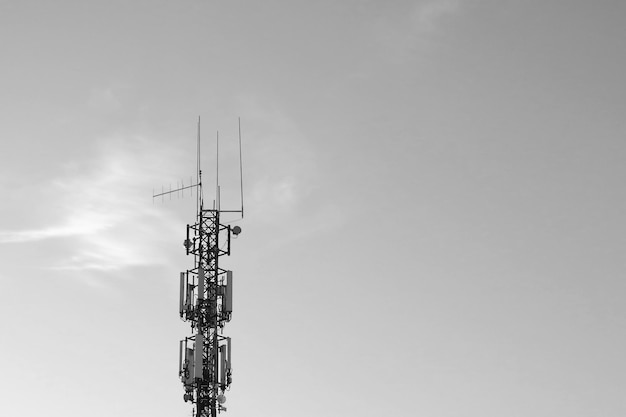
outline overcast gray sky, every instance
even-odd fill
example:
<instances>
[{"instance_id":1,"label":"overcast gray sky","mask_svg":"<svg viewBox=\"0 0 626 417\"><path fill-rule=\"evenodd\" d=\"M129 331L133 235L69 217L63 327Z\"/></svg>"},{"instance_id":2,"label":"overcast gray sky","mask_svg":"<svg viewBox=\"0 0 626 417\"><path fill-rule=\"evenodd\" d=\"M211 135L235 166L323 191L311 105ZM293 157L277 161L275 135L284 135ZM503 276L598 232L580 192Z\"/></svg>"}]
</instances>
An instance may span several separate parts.
<instances>
[{"instance_id":1,"label":"overcast gray sky","mask_svg":"<svg viewBox=\"0 0 626 417\"><path fill-rule=\"evenodd\" d=\"M182 246L186 224L195 221L194 197L152 202L152 191L194 178L196 119L202 117L204 179L214 184L216 130L220 132L220 174L223 205L239 206L237 118L242 119L246 218L226 265L235 275L234 319L225 330L233 339L233 383L227 402L229 417L358 416L499 417L626 416L625 193L626 119L626 2L606 0L352 0L330 1L3 0L0 4L0 187L3 198L0 210L0 415L22 417L189 416L177 375L178 343L190 330L178 317L178 272L193 267ZM205 200L213 199L213 189L205 186Z\"/></svg>"}]
</instances>

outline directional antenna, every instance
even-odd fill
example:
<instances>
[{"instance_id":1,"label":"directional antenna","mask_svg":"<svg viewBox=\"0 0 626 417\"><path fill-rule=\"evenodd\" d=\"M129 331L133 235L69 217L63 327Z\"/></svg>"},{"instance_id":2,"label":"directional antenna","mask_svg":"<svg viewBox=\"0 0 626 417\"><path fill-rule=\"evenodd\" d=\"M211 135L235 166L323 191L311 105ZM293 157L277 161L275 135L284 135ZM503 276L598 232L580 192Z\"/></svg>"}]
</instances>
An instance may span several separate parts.
<instances>
[{"instance_id":1,"label":"directional antenna","mask_svg":"<svg viewBox=\"0 0 626 417\"><path fill-rule=\"evenodd\" d=\"M186 254L193 257L193 267L180 273L179 317L190 324L192 334L179 341L179 374L184 390L183 398L185 402L191 402L194 406L193 417L216 417L218 413L225 411L225 392L229 390L232 382L231 338L223 335L224 328L233 316L233 271L225 268L224 257L231 256L231 242L241 234L242 230L240 226L233 226L220 220L223 212L240 213L243 219L243 185L241 147L241 124L239 120L239 157L241 200L241 210L222 210L220 198L219 167L219 132L217 137L216 152L216 191L215 201L212 209L203 208L202 177L200 158L200 118L198 118L197 153L197 178L195 184L190 180L189 185L179 184L173 190L170 184L168 192L162 187L161 193L153 194L153 198L178 195L188 189L197 189L197 202L196 223L187 225L184 246Z\"/></svg>"},{"instance_id":2,"label":"directional antenna","mask_svg":"<svg viewBox=\"0 0 626 417\"><path fill-rule=\"evenodd\" d=\"M177 181L177 187L173 189L170 183L168 191L163 185L160 193L156 193L153 188L153 203L155 198L160 197L164 201L165 197L169 196L170 200L175 193L178 198L184 195L184 191L189 189L192 195L195 188L197 191L197 214L203 209L202 174L200 159L201 153L201 120L199 115L197 125L197 155L196 159L197 165L196 169L197 175L195 184L190 177L189 181L189 185L185 185L184 180L181 180L180 185ZM214 208L220 212L235 213L240 213L242 219L244 216L244 203L243 180L242 153L242 145L241 118L238 118L238 135L239 157L240 189L240 209L234 210L222 210L221 205L219 175L219 131L217 132L216 141L216 186L215 193Z\"/></svg>"},{"instance_id":3,"label":"directional antenna","mask_svg":"<svg viewBox=\"0 0 626 417\"><path fill-rule=\"evenodd\" d=\"M180 184L177 184L177 189L172 189L170 183L170 188L167 192L162 187L162 192L154 195L154 188L153 191L153 199L161 196L163 201L166 195L170 195L170 199L172 194L176 193L178 198L180 198L182 194L184 198L184 190L188 189L192 190L198 186L198 184L195 184L184 186L184 180L182 180ZM191 184L192 180L190 178L190 184Z\"/></svg>"},{"instance_id":4,"label":"directional antenna","mask_svg":"<svg viewBox=\"0 0 626 417\"><path fill-rule=\"evenodd\" d=\"M153 200L158 197L162 197L162 201L164 200L165 196L169 195L171 200L171 196L175 193L179 196L182 194L184 197L184 190L189 189L193 196L193 189L197 189L198 200L197 205L197 209L198 211L202 204L202 186L201 177L202 173L200 167L200 116L198 117L197 132L197 177L195 185L190 177L189 184L191 185L184 186L184 179L181 183L176 189L172 189L171 185L170 183L169 191L165 191L163 186L161 193L155 194L154 189L153 190Z\"/></svg>"}]
</instances>

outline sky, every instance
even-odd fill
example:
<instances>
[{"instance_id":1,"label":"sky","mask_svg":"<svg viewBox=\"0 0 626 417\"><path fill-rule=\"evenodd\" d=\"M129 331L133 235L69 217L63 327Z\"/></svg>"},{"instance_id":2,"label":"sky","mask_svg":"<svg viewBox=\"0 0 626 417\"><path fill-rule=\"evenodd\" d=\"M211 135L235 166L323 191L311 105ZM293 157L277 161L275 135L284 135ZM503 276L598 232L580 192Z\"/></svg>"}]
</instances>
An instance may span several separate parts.
<instances>
[{"instance_id":1,"label":"sky","mask_svg":"<svg viewBox=\"0 0 626 417\"><path fill-rule=\"evenodd\" d=\"M239 208L238 121L241 117L245 219L224 218L243 229L223 266L234 271L234 314L224 333L233 339L233 383L227 397L228 416L552 417L556 415L619 417L626 415L626 309L625 212L626 102L626 2L614 0L344 0L336 1L94 0L0 1L0 191L0 416L191 416L178 375L178 341L192 333L178 315L178 273L194 266L183 247L186 224L195 222L195 194L153 200L152 193L186 184L196 175L196 123L201 117L204 201L214 199L217 134L222 208Z\"/></svg>"}]
</instances>

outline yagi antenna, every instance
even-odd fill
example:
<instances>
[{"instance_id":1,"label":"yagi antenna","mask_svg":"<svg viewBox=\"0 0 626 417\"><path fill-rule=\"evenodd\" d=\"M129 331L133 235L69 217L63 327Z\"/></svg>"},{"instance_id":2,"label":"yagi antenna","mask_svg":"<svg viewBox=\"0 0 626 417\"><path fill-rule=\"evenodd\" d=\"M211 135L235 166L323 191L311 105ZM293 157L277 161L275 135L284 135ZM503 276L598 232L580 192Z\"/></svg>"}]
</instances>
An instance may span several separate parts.
<instances>
[{"instance_id":1,"label":"yagi antenna","mask_svg":"<svg viewBox=\"0 0 626 417\"><path fill-rule=\"evenodd\" d=\"M184 181L181 182L181 186L173 190L170 183L169 191L165 191L162 186L162 193L155 194L153 188L153 199L160 196L161 196L163 200L166 195L170 195L170 200L173 193L177 193L177 197L181 195L180 193L187 189L197 188L198 197L197 202L197 212L202 203L202 190L200 162L200 116L198 117L197 132L197 179L196 184L192 184L192 181L190 177L190 185L184 187ZM184 192L182 195L184 196Z\"/></svg>"},{"instance_id":2,"label":"yagi antenna","mask_svg":"<svg viewBox=\"0 0 626 417\"><path fill-rule=\"evenodd\" d=\"M184 245L186 254L194 257L194 267L180 273L179 316L190 324L192 335L181 340L179 346L179 375L185 391L183 398L185 402L191 402L195 407L194 417L209 416L215 417L227 409L222 405L226 402L225 393L230 387L232 380L231 338L223 335L224 326L231 320L233 311L233 275L231 270L224 269L220 256L231 256L231 241L241 233L241 227L231 225L220 219L224 212L239 213L243 214L243 210L221 210L219 171L219 131L216 140L216 192L212 210L203 208L202 193L202 181L200 165L200 121L198 121L197 186L199 190L197 220L195 224L187 224ZM242 170L240 148L240 175Z\"/></svg>"},{"instance_id":3,"label":"yagi antenna","mask_svg":"<svg viewBox=\"0 0 626 417\"><path fill-rule=\"evenodd\" d=\"M172 189L171 183L168 192L162 187L161 193L155 194L153 188L153 198L160 197L171 196L174 192L179 196L184 194L184 190L197 188L197 213L199 213L203 205L202 180L201 159L200 161L201 151L201 120L199 115L197 126L197 155L196 159L197 167L197 176L195 184L191 184L192 180L190 178L190 185L185 186L183 180L176 189ZM242 219L244 216L244 203L243 180L242 153L242 145L241 118L238 118L238 134L239 156L240 186L240 198L241 206L240 210L221 210L221 202L219 178L219 131L217 131L216 142L216 198L214 202L214 209L223 212L236 213L240 213Z\"/></svg>"},{"instance_id":4,"label":"yagi antenna","mask_svg":"<svg viewBox=\"0 0 626 417\"><path fill-rule=\"evenodd\" d=\"M170 195L170 200L172 194L176 193L179 198L181 194L180 192L185 190L188 189L192 189L198 186L198 184L194 184L186 186L184 186L184 182L185 181L181 182L180 187L176 189L172 189L170 184L169 190L165 191L164 187L162 187L162 192L157 194L154 194L154 188L153 191L153 199L160 196L163 198L167 195ZM191 183L191 178L190 181Z\"/></svg>"},{"instance_id":5,"label":"yagi antenna","mask_svg":"<svg viewBox=\"0 0 626 417\"><path fill-rule=\"evenodd\" d=\"M231 256L231 240L237 237L242 231L240 226L233 226L220 220L221 212L240 213L243 219L243 189L241 135L241 122L239 118L239 157L241 210L221 210L219 174L219 131L216 140L216 194L212 209L204 209L203 204L201 159L201 124L198 116L197 132L196 183L186 186L182 180L173 190L170 182L169 191L162 187L161 193L155 194L153 189L153 198L183 194L186 189L197 189L197 202L196 223L186 227L186 238L183 243L187 255L192 255L194 259L194 267L180 273L180 284L179 313L181 318L190 323L192 334L179 342L179 375L185 390L184 401L194 403L196 417L207 415L216 416L218 412L226 411L224 394L230 387L232 381L231 338L223 335L223 329L233 316L232 296L233 292L232 271L223 269L222 263L217 261L223 256Z\"/></svg>"}]
</instances>

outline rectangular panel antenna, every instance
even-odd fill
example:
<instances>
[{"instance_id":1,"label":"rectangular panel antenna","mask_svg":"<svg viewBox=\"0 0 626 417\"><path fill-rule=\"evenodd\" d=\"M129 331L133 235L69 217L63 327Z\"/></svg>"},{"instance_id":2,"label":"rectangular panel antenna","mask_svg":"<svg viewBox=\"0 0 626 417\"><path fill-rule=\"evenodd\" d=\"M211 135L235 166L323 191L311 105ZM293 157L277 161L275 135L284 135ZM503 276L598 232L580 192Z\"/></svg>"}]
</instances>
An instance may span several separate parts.
<instances>
[{"instance_id":1,"label":"rectangular panel antenna","mask_svg":"<svg viewBox=\"0 0 626 417\"><path fill-rule=\"evenodd\" d=\"M232 296L233 298L233 282L232 278L233 276L232 271L227 271L225 292L223 300L223 311L226 313L232 313L233 305L232 306L233 301Z\"/></svg>"}]
</instances>

